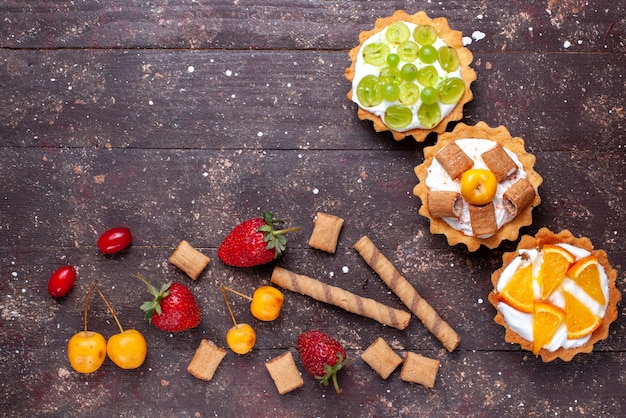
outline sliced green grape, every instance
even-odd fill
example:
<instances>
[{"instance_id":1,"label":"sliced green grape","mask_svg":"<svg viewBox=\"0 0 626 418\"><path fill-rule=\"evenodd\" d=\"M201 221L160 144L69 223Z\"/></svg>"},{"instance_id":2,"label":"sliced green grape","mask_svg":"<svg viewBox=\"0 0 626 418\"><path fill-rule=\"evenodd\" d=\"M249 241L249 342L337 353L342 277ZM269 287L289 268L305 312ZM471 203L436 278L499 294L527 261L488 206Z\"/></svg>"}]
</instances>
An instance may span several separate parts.
<instances>
[{"instance_id":1,"label":"sliced green grape","mask_svg":"<svg viewBox=\"0 0 626 418\"><path fill-rule=\"evenodd\" d=\"M422 89L420 96L421 99L424 104L431 104L436 103L439 97L439 90L435 87L431 86L427 86Z\"/></svg>"},{"instance_id":2,"label":"sliced green grape","mask_svg":"<svg viewBox=\"0 0 626 418\"><path fill-rule=\"evenodd\" d=\"M416 103L420 97L420 92L419 88L416 84L412 83L402 83L399 88L399 102L407 106L410 106Z\"/></svg>"},{"instance_id":3,"label":"sliced green grape","mask_svg":"<svg viewBox=\"0 0 626 418\"><path fill-rule=\"evenodd\" d=\"M444 104L453 104L458 102L463 95L465 91L465 86L463 82L460 78L455 77L451 77L443 81L440 86L439 101Z\"/></svg>"},{"instance_id":4,"label":"sliced green grape","mask_svg":"<svg viewBox=\"0 0 626 418\"><path fill-rule=\"evenodd\" d=\"M419 46L413 41L408 40L403 42L398 46L397 51L398 56L399 55L400 59L406 62L413 62L417 59L419 52Z\"/></svg>"},{"instance_id":5,"label":"sliced green grape","mask_svg":"<svg viewBox=\"0 0 626 418\"><path fill-rule=\"evenodd\" d=\"M416 79L418 74L418 70L416 66L415 65L411 63L406 63L408 64L403 65L400 71L400 75L402 79L403 80L408 81L412 81Z\"/></svg>"},{"instance_id":6,"label":"sliced green grape","mask_svg":"<svg viewBox=\"0 0 626 418\"><path fill-rule=\"evenodd\" d=\"M367 63L376 66L381 66L385 65L388 56L390 52L390 48L387 44L380 42L375 42L367 44L363 47L362 52L365 63Z\"/></svg>"},{"instance_id":7,"label":"sliced green grape","mask_svg":"<svg viewBox=\"0 0 626 418\"><path fill-rule=\"evenodd\" d=\"M427 64L431 64L437 61L438 55L437 49L434 46L430 45L425 45L420 48L419 53L419 58L423 63Z\"/></svg>"},{"instance_id":8,"label":"sliced green grape","mask_svg":"<svg viewBox=\"0 0 626 418\"><path fill-rule=\"evenodd\" d=\"M393 67L397 67L400 61L400 58L398 54L394 53L390 53L387 57L386 61L387 61L388 66Z\"/></svg>"},{"instance_id":9,"label":"sliced green grape","mask_svg":"<svg viewBox=\"0 0 626 418\"><path fill-rule=\"evenodd\" d=\"M371 107L379 105L382 101L382 97L379 80L377 76L371 75L367 75L360 80L356 90L357 97L360 104L365 107Z\"/></svg>"},{"instance_id":10,"label":"sliced green grape","mask_svg":"<svg viewBox=\"0 0 626 418\"><path fill-rule=\"evenodd\" d=\"M437 32L436 28L430 25L419 25L414 29L413 36L415 41L422 45L432 45L436 41L437 37Z\"/></svg>"},{"instance_id":11,"label":"sliced green grape","mask_svg":"<svg viewBox=\"0 0 626 418\"><path fill-rule=\"evenodd\" d=\"M459 66L459 59L457 51L453 48L448 46L442 46L438 52L438 59L441 66L446 72L453 72L457 70Z\"/></svg>"},{"instance_id":12,"label":"sliced green grape","mask_svg":"<svg viewBox=\"0 0 626 418\"><path fill-rule=\"evenodd\" d=\"M384 100L390 101L394 101L398 100L400 93L400 88L397 84L390 82L392 83L381 83L381 93Z\"/></svg>"},{"instance_id":13,"label":"sliced green grape","mask_svg":"<svg viewBox=\"0 0 626 418\"><path fill-rule=\"evenodd\" d=\"M417 80L421 85L426 86L432 86L438 84L439 76L437 71L434 66L426 66L418 70Z\"/></svg>"},{"instance_id":14,"label":"sliced green grape","mask_svg":"<svg viewBox=\"0 0 626 418\"><path fill-rule=\"evenodd\" d=\"M431 104L422 104L418 111L418 120L424 127L429 129L435 127L441 120L441 112L438 103Z\"/></svg>"},{"instance_id":15,"label":"sliced green grape","mask_svg":"<svg viewBox=\"0 0 626 418\"><path fill-rule=\"evenodd\" d=\"M397 67L386 67L381 70L379 77L380 81L384 83L393 83L399 85L402 81L400 71Z\"/></svg>"},{"instance_id":16,"label":"sliced green grape","mask_svg":"<svg viewBox=\"0 0 626 418\"><path fill-rule=\"evenodd\" d=\"M400 21L396 21L389 25L385 34L386 40L393 45L398 45L403 42L409 39L410 35L410 31L406 24Z\"/></svg>"},{"instance_id":17,"label":"sliced green grape","mask_svg":"<svg viewBox=\"0 0 626 418\"><path fill-rule=\"evenodd\" d=\"M410 124L412 120L412 114L411 110L407 107L403 105L391 105L385 112L384 117L384 121L387 126L392 129L400 129L404 128Z\"/></svg>"}]
</instances>

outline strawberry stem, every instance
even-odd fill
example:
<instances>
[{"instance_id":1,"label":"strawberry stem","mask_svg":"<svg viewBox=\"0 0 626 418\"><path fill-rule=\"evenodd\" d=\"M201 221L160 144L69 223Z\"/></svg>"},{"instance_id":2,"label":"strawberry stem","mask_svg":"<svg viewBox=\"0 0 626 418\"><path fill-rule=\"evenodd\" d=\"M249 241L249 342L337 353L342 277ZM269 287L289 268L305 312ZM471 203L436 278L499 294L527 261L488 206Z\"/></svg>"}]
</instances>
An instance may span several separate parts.
<instances>
[{"instance_id":1,"label":"strawberry stem","mask_svg":"<svg viewBox=\"0 0 626 418\"><path fill-rule=\"evenodd\" d=\"M285 249L287 241L285 234L298 231L302 228L298 227L294 227L283 229L275 230L273 226L276 223L282 223L283 221L278 219L274 219L274 214L271 212L264 212L262 217L266 224L256 229L258 232L262 232L264 235L263 239L267 244L267 250L275 249L275 254L274 258L278 258Z\"/></svg>"},{"instance_id":2,"label":"strawberry stem","mask_svg":"<svg viewBox=\"0 0 626 418\"><path fill-rule=\"evenodd\" d=\"M299 227L292 227L290 228L275 230L273 233L273 235L281 235L286 234L292 232L296 232L302 229Z\"/></svg>"},{"instance_id":3,"label":"strawberry stem","mask_svg":"<svg viewBox=\"0 0 626 418\"><path fill-rule=\"evenodd\" d=\"M327 387L329 383L329 378L332 379L333 384L335 389L337 393L341 393L338 382L337 376L337 372L351 363L350 359L345 359L341 353L337 353L337 360L334 366L331 366L325 363L324 366L325 376L314 376L321 382L319 383Z\"/></svg>"},{"instance_id":4,"label":"strawberry stem","mask_svg":"<svg viewBox=\"0 0 626 418\"><path fill-rule=\"evenodd\" d=\"M140 308L145 312L145 319L151 320L155 312L159 315L161 315L161 309L160 302L170 294L169 289L172 283L170 282L163 285L160 290L154 287L146 278L139 274L135 274L134 277L140 280L147 286L149 293L153 296L153 300L149 301L143 303Z\"/></svg>"}]
</instances>

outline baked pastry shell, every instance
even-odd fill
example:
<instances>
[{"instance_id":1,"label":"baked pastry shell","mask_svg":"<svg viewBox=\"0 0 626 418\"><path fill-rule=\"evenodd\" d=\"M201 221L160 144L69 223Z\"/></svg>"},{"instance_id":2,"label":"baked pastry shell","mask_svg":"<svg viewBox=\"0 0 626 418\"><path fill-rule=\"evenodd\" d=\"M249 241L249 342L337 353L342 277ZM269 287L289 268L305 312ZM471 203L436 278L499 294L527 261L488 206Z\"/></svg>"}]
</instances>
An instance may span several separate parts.
<instances>
[{"instance_id":1,"label":"baked pastry shell","mask_svg":"<svg viewBox=\"0 0 626 418\"><path fill-rule=\"evenodd\" d=\"M471 89L471 84L477 77L475 70L468 66L474 60L471 51L463 46L462 33L451 29L446 18L441 17L430 19L424 11L411 15L402 10L398 10L391 16L380 18L376 20L374 29L361 32L359 36L360 44L348 52L352 62L350 67L345 70L345 77L352 83L354 79L357 56L364 42L375 34L383 30L392 23L396 21L402 21L414 23L418 25L432 25L437 29L438 35L447 45L456 49L459 59L459 63L461 70L461 77L465 86L465 92L451 112L434 127L430 129L418 128L401 132L389 128L380 117L364 109L359 106L357 112L359 119L372 121L376 132L390 131L397 142L411 135L417 142L423 142L431 132L441 133L446 130L448 123L463 119L463 106L474 98ZM347 95L348 99L352 101L352 85Z\"/></svg>"},{"instance_id":2,"label":"baked pastry shell","mask_svg":"<svg viewBox=\"0 0 626 418\"><path fill-rule=\"evenodd\" d=\"M532 209L540 204L541 199L537 190L544 180L534 169L535 157L525 151L523 138L513 137L503 125L492 129L484 122L480 122L473 126L459 123L452 132L441 134L437 142L434 146L424 148L424 162L418 166L414 170L419 182L413 189L413 194L421 199L422 204L418 213L430 219L430 232L434 234L445 234L449 245L465 244L470 252L478 250L481 245L491 249L498 247L503 240L515 241L518 237L520 228L530 225L532 221ZM513 219L504 225L493 235L487 238L480 238L466 235L450 226L442 219L431 216L428 207L427 201L429 189L426 185L426 178L428 174L428 169L438 151L450 143L463 138L489 139L495 142L516 154L527 174L527 178L535 189L536 195L532 202L527 206Z\"/></svg>"},{"instance_id":3,"label":"baked pastry shell","mask_svg":"<svg viewBox=\"0 0 626 418\"><path fill-rule=\"evenodd\" d=\"M533 343L525 339L509 328L503 316L498 309L499 302L496 291L497 285L504 270L519 254L519 250L537 248L547 244L567 243L589 251L597 258L599 263L604 269L608 278L609 288L608 305L600 326L592 333L590 339L582 346L568 349L560 348L552 352L542 347L538 354L544 362L550 362L558 358L567 362L571 361L574 356L580 353L592 353L595 343L608 337L610 324L616 320L618 315L617 306L622 297L621 293L616 286L617 271L610 266L606 252L602 250L595 250L589 238L583 237L576 237L568 230L563 230L557 234L544 227L534 236L525 235L521 239L515 251L502 254L503 266L492 274L491 279L494 289L487 298L497 311L494 321L505 328L505 341L514 344L519 344L523 350L533 351Z\"/></svg>"}]
</instances>

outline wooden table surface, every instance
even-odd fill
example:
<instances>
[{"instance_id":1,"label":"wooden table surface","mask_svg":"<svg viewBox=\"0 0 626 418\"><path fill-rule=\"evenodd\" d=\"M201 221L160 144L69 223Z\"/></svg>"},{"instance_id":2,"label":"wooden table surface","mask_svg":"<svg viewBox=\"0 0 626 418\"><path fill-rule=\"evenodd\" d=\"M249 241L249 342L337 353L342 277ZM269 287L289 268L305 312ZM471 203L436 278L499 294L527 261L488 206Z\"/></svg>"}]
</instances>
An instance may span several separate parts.
<instances>
[{"instance_id":1,"label":"wooden table surface","mask_svg":"<svg viewBox=\"0 0 626 418\"><path fill-rule=\"evenodd\" d=\"M423 161L423 148L436 142L398 141L357 118L355 105L346 99L348 51L358 43L358 34L397 9L444 17L466 37L478 77L472 88L475 98L465 108L463 122L506 126L537 157L536 168L544 179L532 224L521 232L534 235L542 226L589 237L619 271L617 286L625 291L626 51L626 4L614 0L486 1L164 0L4 1L0 5L0 416L240 417L525 416L623 416L626 412L626 322L622 305L607 340L597 344L592 354L546 363L504 341L504 329L493 322L494 309L487 300L491 273L501 265L501 253L515 249L515 241L471 253L463 246L449 247L443 236L430 234L428 220L417 214L421 202L411 192L417 181L412 169ZM209 339L226 348L225 335L231 324L219 287L223 283L248 294L269 280L273 265L247 269L228 268L217 259L217 247L234 224L268 209L302 230L292 235L287 252L276 264L400 309L404 307L352 247L365 234L461 336L460 346L450 354L415 317L403 332L285 290L285 307L275 323L259 323L249 314L247 302L231 298L237 318L256 327L258 339L254 352L244 356L228 353L210 383L192 377L186 369L201 339ZM70 368L66 351L68 339L81 329L86 292L96 279L126 326L143 332L150 346L146 362L136 371L122 371L109 360L93 375L80 375ZM203 319L199 327L176 335L160 331L145 321L139 307L149 294L132 276L138 272L159 283L170 279L188 284L201 305ZM305 373L295 349L298 334L313 327L325 331L343 343L354 362L340 374L341 395L319 385ZM400 380L398 369L384 381L359 356L380 335L400 354L410 351L441 361L434 389ZM336 254L330 256L307 245L317 210L345 218ZM263 363L289 349L304 377L303 387L280 396ZM213 260L195 283L166 260L183 238ZM128 226L134 234L133 245L117 257L100 255L95 243L100 233L114 226ZM56 301L47 294L48 276L64 263L78 269L78 281L69 295ZM109 337L118 329L102 303L91 301L89 327Z\"/></svg>"}]
</instances>

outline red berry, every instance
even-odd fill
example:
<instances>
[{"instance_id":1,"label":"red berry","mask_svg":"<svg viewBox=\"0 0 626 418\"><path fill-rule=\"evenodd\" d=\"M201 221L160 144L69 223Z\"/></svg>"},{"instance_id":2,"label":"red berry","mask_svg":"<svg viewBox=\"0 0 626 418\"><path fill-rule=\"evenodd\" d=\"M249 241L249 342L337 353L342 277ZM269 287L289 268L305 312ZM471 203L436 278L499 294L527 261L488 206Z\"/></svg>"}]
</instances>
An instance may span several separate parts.
<instances>
[{"instance_id":1,"label":"red berry","mask_svg":"<svg viewBox=\"0 0 626 418\"><path fill-rule=\"evenodd\" d=\"M202 315L192 292L184 285L180 283L165 283L159 291L141 276L137 275L135 277L145 283L154 300L148 301L141 305L141 309L146 312L145 319L149 319L154 326L164 331L171 332L178 332L187 330L195 327L200 324Z\"/></svg>"},{"instance_id":2,"label":"red berry","mask_svg":"<svg viewBox=\"0 0 626 418\"><path fill-rule=\"evenodd\" d=\"M238 267L250 267L265 264L270 262L281 255L285 248L287 240L285 234L291 232L299 230L299 227L290 228L276 231L272 225L283 221L274 219L274 215L269 212L265 212L262 217L253 218L245 221L235 226L231 232L227 235L218 249L218 256L222 262L228 265Z\"/></svg>"},{"instance_id":3,"label":"red berry","mask_svg":"<svg viewBox=\"0 0 626 418\"><path fill-rule=\"evenodd\" d=\"M67 294L72 288L75 282L77 274L74 266L67 265L59 268L50 276L48 284L48 292L51 296L56 297L61 297Z\"/></svg>"},{"instance_id":4,"label":"red berry","mask_svg":"<svg viewBox=\"0 0 626 418\"><path fill-rule=\"evenodd\" d=\"M313 330L304 333L299 336L297 342L297 348L306 371L313 377L320 381L320 384L327 386L331 378L336 391L340 394L336 373L350 363L346 356L346 352L339 342L321 331Z\"/></svg>"},{"instance_id":5,"label":"red berry","mask_svg":"<svg viewBox=\"0 0 626 418\"><path fill-rule=\"evenodd\" d=\"M132 240L132 234L129 228L117 227L106 231L98 238L97 245L101 252L105 254L114 254L123 250L131 244Z\"/></svg>"}]
</instances>

